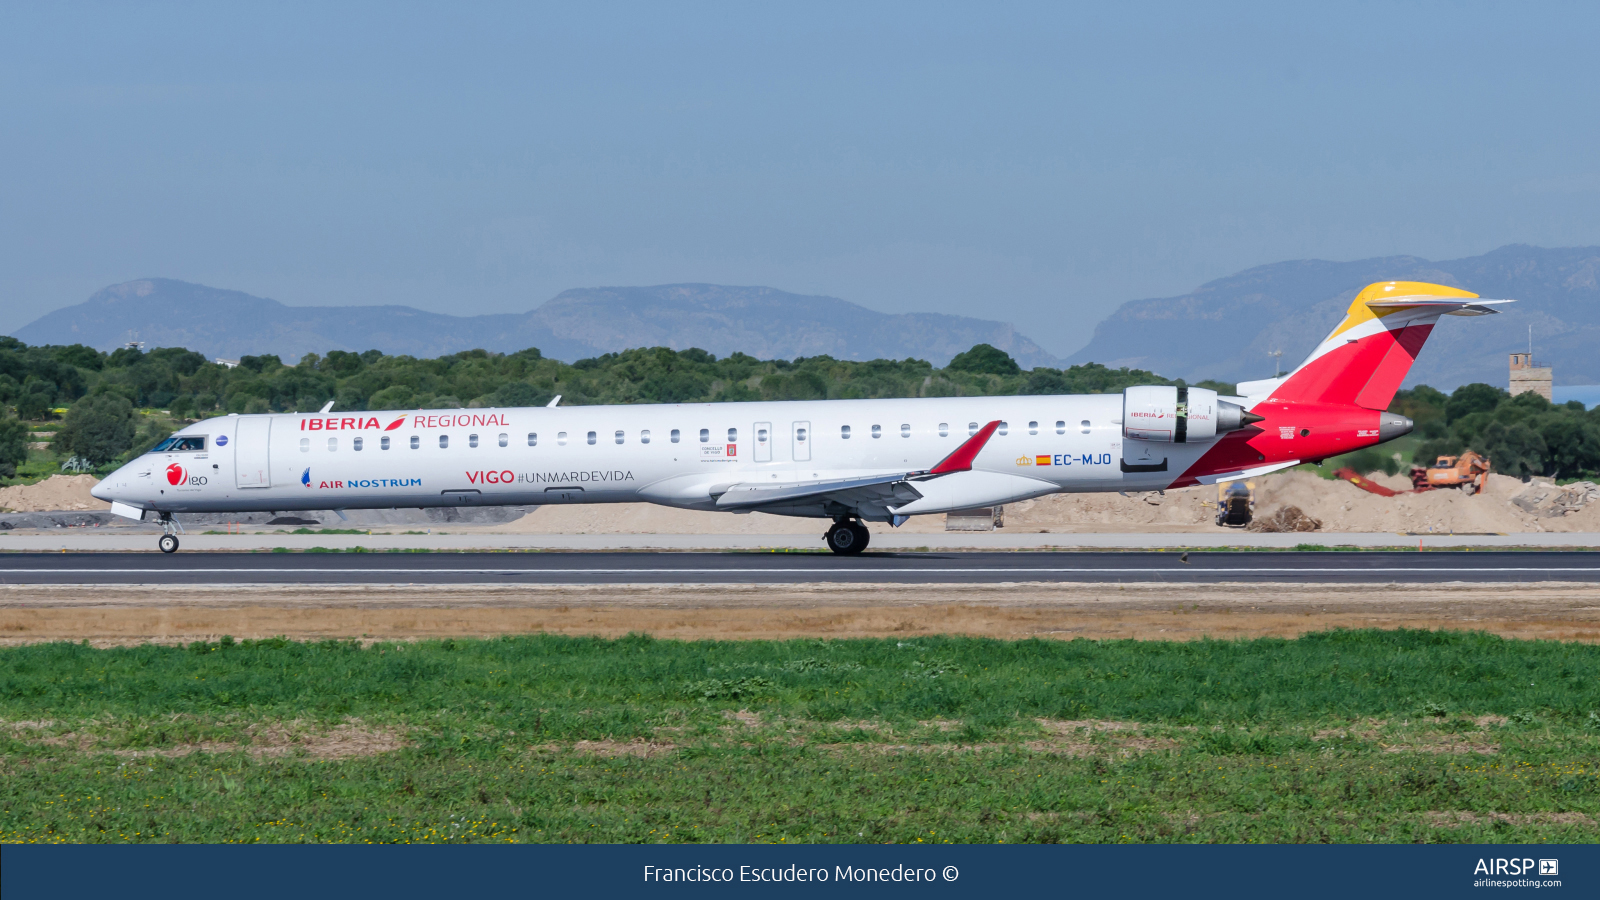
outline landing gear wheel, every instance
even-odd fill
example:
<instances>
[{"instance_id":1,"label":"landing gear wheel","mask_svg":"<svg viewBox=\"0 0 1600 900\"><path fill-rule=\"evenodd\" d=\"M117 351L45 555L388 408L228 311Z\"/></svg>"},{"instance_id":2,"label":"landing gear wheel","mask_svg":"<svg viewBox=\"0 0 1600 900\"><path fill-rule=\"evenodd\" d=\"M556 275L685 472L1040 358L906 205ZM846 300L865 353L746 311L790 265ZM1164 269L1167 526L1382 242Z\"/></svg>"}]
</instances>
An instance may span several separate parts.
<instances>
[{"instance_id":1,"label":"landing gear wheel","mask_svg":"<svg viewBox=\"0 0 1600 900\"><path fill-rule=\"evenodd\" d=\"M870 540L870 532L863 524L851 522L836 523L826 534L826 541L831 552L842 555L856 555L865 550Z\"/></svg>"},{"instance_id":2,"label":"landing gear wheel","mask_svg":"<svg viewBox=\"0 0 1600 900\"><path fill-rule=\"evenodd\" d=\"M179 540L175 535L167 534L159 539L158 546L163 553L174 553L179 547Z\"/></svg>"}]
</instances>

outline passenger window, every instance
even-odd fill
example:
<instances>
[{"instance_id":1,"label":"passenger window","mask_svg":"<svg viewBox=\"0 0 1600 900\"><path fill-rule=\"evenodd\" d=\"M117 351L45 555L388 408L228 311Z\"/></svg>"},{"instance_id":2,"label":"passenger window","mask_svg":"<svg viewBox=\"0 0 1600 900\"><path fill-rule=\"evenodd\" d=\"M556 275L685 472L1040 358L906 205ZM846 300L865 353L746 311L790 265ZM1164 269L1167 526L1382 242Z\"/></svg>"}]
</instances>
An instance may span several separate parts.
<instances>
[{"instance_id":1,"label":"passenger window","mask_svg":"<svg viewBox=\"0 0 1600 900\"><path fill-rule=\"evenodd\" d=\"M672 429L670 433L670 440L672 443L676 443L680 442L680 429Z\"/></svg>"},{"instance_id":2,"label":"passenger window","mask_svg":"<svg viewBox=\"0 0 1600 900\"><path fill-rule=\"evenodd\" d=\"M309 438L300 438L300 448L301 452L309 452L309 447L310 443Z\"/></svg>"},{"instance_id":3,"label":"passenger window","mask_svg":"<svg viewBox=\"0 0 1600 900\"><path fill-rule=\"evenodd\" d=\"M420 445L420 438L416 434L410 437L409 445L412 450L419 449Z\"/></svg>"},{"instance_id":4,"label":"passenger window","mask_svg":"<svg viewBox=\"0 0 1600 900\"><path fill-rule=\"evenodd\" d=\"M851 426L845 425L841 427L841 439L847 440L850 439L851 433Z\"/></svg>"},{"instance_id":5,"label":"passenger window","mask_svg":"<svg viewBox=\"0 0 1600 900\"><path fill-rule=\"evenodd\" d=\"M362 451L364 442L362 437L355 437L352 441L352 451Z\"/></svg>"},{"instance_id":6,"label":"passenger window","mask_svg":"<svg viewBox=\"0 0 1600 900\"><path fill-rule=\"evenodd\" d=\"M902 424L900 427L900 431L902 438L909 438L911 434L911 426L908 424Z\"/></svg>"},{"instance_id":7,"label":"passenger window","mask_svg":"<svg viewBox=\"0 0 1600 900\"><path fill-rule=\"evenodd\" d=\"M1065 421L1058 420L1055 425L1056 433L1059 435L1064 434L1066 429L1066 425Z\"/></svg>"},{"instance_id":8,"label":"passenger window","mask_svg":"<svg viewBox=\"0 0 1600 900\"><path fill-rule=\"evenodd\" d=\"M593 431L589 431L587 434L587 442L589 445L593 445L597 443L597 433Z\"/></svg>"},{"instance_id":9,"label":"passenger window","mask_svg":"<svg viewBox=\"0 0 1600 900\"><path fill-rule=\"evenodd\" d=\"M527 438L527 444L529 447L533 447L537 446L537 433L528 433Z\"/></svg>"},{"instance_id":10,"label":"passenger window","mask_svg":"<svg viewBox=\"0 0 1600 900\"><path fill-rule=\"evenodd\" d=\"M497 440L498 446L503 448L508 446L509 440L508 434L504 433L500 433Z\"/></svg>"},{"instance_id":11,"label":"passenger window","mask_svg":"<svg viewBox=\"0 0 1600 900\"><path fill-rule=\"evenodd\" d=\"M1081 432L1084 434L1091 434L1091 424L1090 420L1081 420Z\"/></svg>"},{"instance_id":12,"label":"passenger window","mask_svg":"<svg viewBox=\"0 0 1600 900\"><path fill-rule=\"evenodd\" d=\"M615 432L615 443L620 445L624 443L625 437L624 431L619 430Z\"/></svg>"},{"instance_id":13,"label":"passenger window","mask_svg":"<svg viewBox=\"0 0 1600 900\"><path fill-rule=\"evenodd\" d=\"M328 437L327 447L328 451L333 452L337 451L338 447L338 437Z\"/></svg>"},{"instance_id":14,"label":"passenger window","mask_svg":"<svg viewBox=\"0 0 1600 900\"><path fill-rule=\"evenodd\" d=\"M999 425L997 431L998 435L1004 436L1008 434L1008 422L1002 421Z\"/></svg>"},{"instance_id":15,"label":"passenger window","mask_svg":"<svg viewBox=\"0 0 1600 900\"><path fill-rule=\"evenodd\" d=\"M938 433L940 437L948 437L949 429L948 423L941 422L938 426Z\"/></svg>"},{"instance_id":16,"label":"passenger window","mask_svg":"<svg viewBox=\"0 0 1600 900\"><path fill-rule=\"evenodd\" d=\"M469 434L469 448L475 448L478 446L479 440L477 434Z\"/></svg>"},{"instance_id":17,"label":"passenger window","mask_svg":"<svg viewBox=\"0 0 1600 900\"><path fill-rule=\"evenodd\" d=\"M1030 421L1028 424L1028 433L1035 436L1038 432L1038 421Z\"/></svg>"},{"instance_id":18,"label":"passenger window","mask_svg":"<svg viewBox=\"0 0 1600 900\"><path fill-rule=\"evenodd\" d=\"M796 434L796 440L799 442L805 442L807 439L807 429L802 427L797 429Z\"/></svg>"},{"instance_id":19,"label":"passenger window","mask_svg":"<svg viewBox=\"0 0 1600 900\"><path fill-rule=\"evenodd\" d=\"M557 439L558 445L564 446L567 442L567 433L563 431L564 432L558 432Z\"/></svg>"},{"instance_id":20,"label":"passenger window","mask_svg":"<svg viewBox=\"0 0 1600 900\"><path fill-rule=\"evenodd\" d=\"M709 430L702 428L699 432L699 441L702 443L709 443Z\"/></svg>"},{"instance_id":21,"label":"passenger window","mask_svg":"<svg viewBox=\"0 0 1600 900\"><path fill-rule=\"evenodd\" d=\"M646 444L650 443L651 437L651 432L647 429L640 432L640 441L642 444Z\"/></svg>"},{"instance_id":22,"label":"passenger window","mask_svg":"<svg viewBox=\"0 0 1600 900\"><path fill-rule=\"evenodd\" d=\"M737 443L737 428L729 428L727 431L727 443Z\"/></svg>"},{"instance_id":23,"label":"passenger window","mask_svg":"<svg viewBox=\"0 0 1600 900\"><path fill-rule=\"evenodd\" d=\"M446 449L448 446L449 439L447 435L440 435L439 440L439 447L442 449Z\"/></svg>"},{"instance_id":24,"label":"passenger window","mask_svg":"<svg viewBox=\"0 0 1600 900\"><path fill-rule=\"evenodd\" d=\"M390 449L391 443L390 437L386 436L380 437L380 449L385 450Z\"/></svg>"},{"instance_id":25,"label":"passenger window","mask_svg":"<svg viewBox=\"0 0 1600 900\"><path fill-rule=\"evenodd\" d=\"M979 424L976 422L970 422L968 428L969 432L969 436L975 436L979 429Z\"/></svg>"},{"instance_id":26,"label":"passenger window","mask_svg":"<svg viewBox=\"0 0 1600 900\"><path fill-rule=\"evenodd\" d=\"M871 436L873 439L877 439L881 438L881 426L875 424L871 426Z\"/></svg>"},{"instance_id":27,"label":"passenger window","mask_svg":"<svg viewBox=\"0 0 1600 900\"><path fill-rule=\"evenodd\" d=\"M761 443L767 442L768 438L768 429L762 428L757 430L757 436L756 440Z\"/></svg>"}]
</instances>

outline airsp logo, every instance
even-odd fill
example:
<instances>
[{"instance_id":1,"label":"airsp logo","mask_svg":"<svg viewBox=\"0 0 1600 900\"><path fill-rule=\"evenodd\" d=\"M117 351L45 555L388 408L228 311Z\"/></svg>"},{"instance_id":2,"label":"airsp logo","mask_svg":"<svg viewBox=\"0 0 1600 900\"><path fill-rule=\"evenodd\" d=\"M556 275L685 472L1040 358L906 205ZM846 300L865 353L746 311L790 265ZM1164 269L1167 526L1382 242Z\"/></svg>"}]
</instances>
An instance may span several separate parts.
<instances>
[{"instance_id":1,"label":"airsp logo","mask_svg":"<svg viewBox=\"0 0 1600 900\"><path fill-rule=\"evenodd\" d=\"M1523 875L1531 873L1534 869L1535 860L1528 858L1480 858L1474 871L1474 875ZM1559 875L1559 864L1557 859L1539 859L1537 872L1541 875Z\"/></svg>"}]
</instances>

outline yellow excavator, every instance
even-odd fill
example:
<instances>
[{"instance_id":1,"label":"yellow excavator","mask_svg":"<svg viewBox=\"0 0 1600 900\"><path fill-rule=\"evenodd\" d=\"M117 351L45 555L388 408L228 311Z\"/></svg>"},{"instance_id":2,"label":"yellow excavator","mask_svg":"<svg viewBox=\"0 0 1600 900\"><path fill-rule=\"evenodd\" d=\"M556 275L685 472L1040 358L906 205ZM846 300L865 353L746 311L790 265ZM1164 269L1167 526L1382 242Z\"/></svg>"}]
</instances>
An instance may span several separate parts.
<instances>
[{"instance_id":1,"label":"yellow excavator","mask_svg":"<svg viewBox=\"0 0 1600 900\"><path fill-rule=\"evenodd\" d=\"M1475 494L1483 489L1491 469L1490 459L1470 449L1459 456L1438 456L1434 465L1426 467L1414 466L1411 471L1411 479L1416 493L1440 488L1457 487L1469 495Z\"/></svg>"}]
</instances>

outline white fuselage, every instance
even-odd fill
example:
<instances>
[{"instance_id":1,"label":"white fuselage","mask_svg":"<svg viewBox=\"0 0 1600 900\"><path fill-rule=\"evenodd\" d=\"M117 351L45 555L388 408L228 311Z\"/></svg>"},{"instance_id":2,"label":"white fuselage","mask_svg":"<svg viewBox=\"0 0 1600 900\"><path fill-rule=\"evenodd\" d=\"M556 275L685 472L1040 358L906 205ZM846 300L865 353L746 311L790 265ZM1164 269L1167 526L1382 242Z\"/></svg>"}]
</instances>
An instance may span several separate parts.
<instances>
[{"instance_id":1,"label":"white fuselage","mask_svg":"<svg viewBox=\"0 0 1600 900\"><path fill-rule=\"evenodd\" d=\"M918 484L922 499L808 500L763 509L780 514L825 517L854 515L873 520L1011 502L1050 493L1164 489L1207 449L1203 444L1169 446L1170 468L1161 472L1124 472L1121 394L564 407L223 416L194 423L176 434L203 437L203 450L148 453L116 471L95 488L96 496L139 509L166 512L263 511L645 501L684 508L717 509L717 498L732 485L804 483L928 469L960 446L983 422L1003 421L968 471Z\"/></svg>"}]
</instances>

